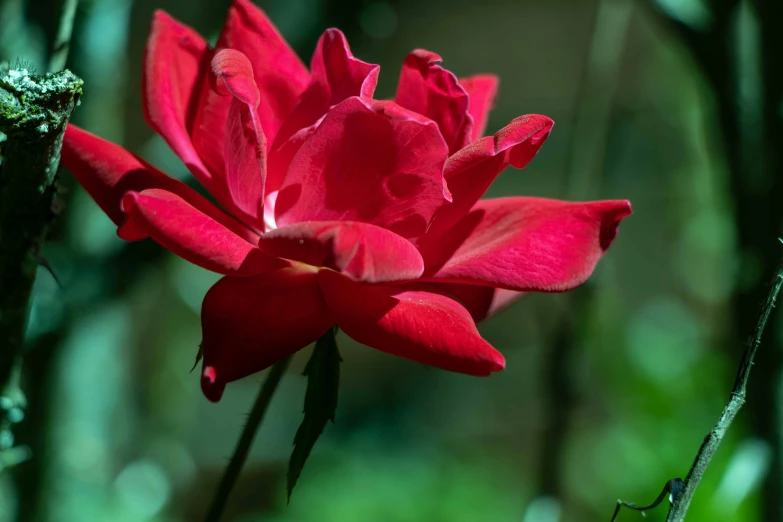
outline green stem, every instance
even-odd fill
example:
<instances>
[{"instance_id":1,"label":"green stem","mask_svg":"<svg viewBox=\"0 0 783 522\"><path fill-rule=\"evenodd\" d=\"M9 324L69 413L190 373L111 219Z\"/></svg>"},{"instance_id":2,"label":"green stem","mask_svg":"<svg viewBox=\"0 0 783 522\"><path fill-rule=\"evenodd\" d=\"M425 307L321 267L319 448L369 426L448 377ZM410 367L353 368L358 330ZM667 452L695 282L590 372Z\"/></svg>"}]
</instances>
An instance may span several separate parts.
<instances>
[{"instance_id":1,"label":"green stem","mask_svg":"<svg viewBox=\"0 0 783 522\"><path fill-rule=\"evenodd\" d=\"M57 34L48 66L48 72L59 72L65 68L67 58L69 50L74 21L78 3L78 0L63 0L63 10L61 16Z\"/></svg>"},{"instance_id":2,"label":"green stem","mask_svg":"<svg viewBox=\"0 0 783 522\"><path fill-rule=\"evenodd\" d=\"M746 400L747 386L756 353L760 346L763 333L777 298L783 287L783 260L781 260L758 319L752 336L741 361L729 399L714 427L705 437L684 481L677 479L670 480L654 503L648 506L638 506L632 503L618 500L612 520L613 522L622 506L643 511L657 506L667 493L671 494L672 502L665 522L683 522L700 481L704 474L731 424Z\"/></svg>"},{"instance_id":3,"label":"green stem","mask_svg":"<svg viewBox=\"0 0 783 522\"><path fill-rule=\"evenodd\" d=\"M705 438L697 454L679 493L675 498L666 519L667 522L683 522L688 509L700 481L711 461L732 422L745 402L747 386L750 373L756 353L761 343L762 335L779 293L783 287L783 261L781 261L764 304L751 340L742 358L730 397L717 423Z\"/></svg>"},{"instance_id":4,"label":"green stem","mask_svg":"<svg viewBox=\"0 0 783 522\"><path fill-rule=\"evenodd\" d=\"M229 497L247 458L254 438L262 421L274 393L290 361L290 357L275 364L270 370L263 384L259 394L248 417L248 421L244 428L228 466L225 471L204 522L217 522L221 519Z\"/></svg>"},{"instance_id":5,"label":"green stem","mask_svg":"<svg viewBox=\"0 0 783 522\"><path fill-rule=\"evenodd\" d=\"M618 499L616 507L610 522L615 522L621 508L624 507L635 510L640 511L643 517L645 516L645 512L658 506L664 499L667 495L676 496L682 486L682 480L678 478L667 481L667 482L659 495L651 504L643 506L630 502Z\"/></svg>"}]
</instances>

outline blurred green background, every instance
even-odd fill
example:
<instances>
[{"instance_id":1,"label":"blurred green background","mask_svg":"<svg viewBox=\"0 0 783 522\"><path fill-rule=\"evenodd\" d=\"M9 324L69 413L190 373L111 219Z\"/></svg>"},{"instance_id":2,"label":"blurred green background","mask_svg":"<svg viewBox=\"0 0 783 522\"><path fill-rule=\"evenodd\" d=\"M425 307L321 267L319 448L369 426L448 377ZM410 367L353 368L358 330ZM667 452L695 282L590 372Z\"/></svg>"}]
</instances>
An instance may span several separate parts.
<instances>
[{"instance_id":1,"label":"blurred green background","mask_svg":"<svg viewBox=\"0 0 783 522\"><path fill-rule=\"evenodd\" d=\"M305 62L324 28L341 27L358 57L383 67L377 97L392 97L401 63L411 49L422 47L442 54L445 66L461 76L489 71L501 77L500 94L487 131L493 133L519 114L542 113L557 121L550 139L527 170L505 172L488 195L536 195L576 200L629 198L635 209L589 283L570 294L532 295L479 326L482 334L507 357L507 370L488 378L474 378L431 369L338 338L344 361L337 418L318 442L288 506L285 501L285 468L301 413L306 379L300 375L311 349L299 353L277 392L226 514L225 521L553 522L609 520L617 497L641 503L652 501L668 478L685 475L699 444L719 416L781 247L781 119L783 20L780 0L258 0ZM0 522L168 522L201 520L263 377L259 374L229 386L219 405L201 397L198 372L189 373L200 339L199 308L204 294L217 277L166 252L150 240L129 244L117 239L114 226L66 172L61 173L67 206L52 232L44 254L62 281L62 288L41 268L36 285L22 384L30 402L23 422L13 427L17 445L31 446L34 458L0 473ZM68 67L85 80L84 95L72 121L122 145L176 177L187 179L187 170L143 121L140 94L142 53L153 11L159 7L216 41L229 0L86 0L79 3ZM732 428L698 491L689 521L783 521L781 434L783 314L775 315L754 370L748 404ZM0 60L22 58L44 70L60 11L58 0L0 0ZM647 521L664 521L665 507L648 513ZM618 521L642 520L640 513L627 511Z\"/></svg>"}]
</instances>

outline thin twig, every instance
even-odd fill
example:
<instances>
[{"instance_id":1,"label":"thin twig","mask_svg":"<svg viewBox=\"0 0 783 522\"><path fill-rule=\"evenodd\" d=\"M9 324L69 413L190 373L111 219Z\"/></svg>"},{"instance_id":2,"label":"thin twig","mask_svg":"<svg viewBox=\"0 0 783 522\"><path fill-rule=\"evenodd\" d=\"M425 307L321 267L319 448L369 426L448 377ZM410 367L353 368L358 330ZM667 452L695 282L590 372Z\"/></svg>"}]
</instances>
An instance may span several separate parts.
<instances>
[{"instance_id":1,"label":"thin twig","mask_svg":"<svg viewBox=\"0 0 783 522\"><path fill-rule=\"evenodd\" d=\"M730 397L716 425L705 438L699 450L680 491L675 497L665 522L682 522L685 518L688 508L700 481L725 434L738 412L745 402L747 384L756 353L760 345L763 332L776 300L783 284L783 259L778 268L769 293L763 307L754 332L749 344L743 356Z\"/></svg>"},{"instance_id":2,"label":"thin twig","mask_svg":"<svg viewBox=\"0 0 783 522\"><path fill-rule=\"evenodd\" d=\"M261 423L274 393L290 361L290 357L275 364L270 370L263 384L259 394L248 417L247 423L244 428L233 455L226 469L204 522L218 522L221 518L231 492L237 480L246 460L254 438Z\"/></svg>"},{"instance_id":3,"label":"thin twig","mask_svg":"<svg viewBox=\"0 0 783 522\"><path fill-rule=\"evenodd\" d=\"M709 23L699 28L690 28L660 9L663 2L648 0L649 12L658 16L663 25L674 30L694 59L694 63L703 73L711 90L716 119L730 176L730 191L733 195L739 251L755 251L763 261L776 258L775 246L758 223L779 223L783 217L783 184L774 182L783 168L783 157L779 145L783 137L783 121L780 117L780 100L783 93L783 74L779 65L779 51L783 38L779 25L783 9L783 3L778 0L716 0L703 3L708 12ZM757 372L753 382L754 396L752 418L755 432L766 440L771 447L770 470L763 484L759 517L764 520L779 520L783 507L783 497L780 493L783 486L783 452L781 432L783 409L780 396L782 355L780 337L780 325L773 324L768 344L770 351L766 362ZM755 306L761 297L756 292L739 289L732 298L733 319L739 333L747 331L756 319ZM755 69L751 76L744 74L749 63ZM752 42L757 49L745 49L744 43ZM744 56L748 50L757 56ZM763 139L757 136L759 128ZM744 92L748 87L754 92Z\"/></svg>"},{"instance_id":4,"label":"thin twig","mask_svg":"<svg viewBox=\"0 0 783 522\"><path fill-rule=\"evenodd\" d=\"M730 397L717 423L705 438L684 481L677 479L670 480L654 503L649 506L640 507L632 503L619 500L611 520L613 522L623 506L642 511L650 509L658 505L668 492L672 503L665 522L683 522L688 509L699 483L724 436L738 412L745 402L747 384L756 353L760 345L763 332L775 303L783 285L783 258L778 267L769 292L758 319L756 327L741 361Z\"/></svg>"},{"instance_id":5,"label":"thin twig","mask_svg":"<svg viewBox=\"0 0 783 522\"><path fill-rule=\"evenodd\" d=\"M69 50L74 21L78 3L78 0L63 0L63 10L61 16L57 34L48 66L48 72L58 72L64 69L65 67Z\"/></svg>"},{"instance_id":6,"label":"thin twig","mask_svg":"<svg viewBox=\"0 0 783 522\"><path fill-rule=\"evenodd\" d=\"M667 495L676 496L682 487L683 481L678 478L667 481L659 496L650 504L645 506L640 506L634 503L620 500L619 498L617 501L617 505L610 522L615 522L621 508L624 507L640 511L644 515L646 511L657 507Z\"/></svg>"}]
</instances>

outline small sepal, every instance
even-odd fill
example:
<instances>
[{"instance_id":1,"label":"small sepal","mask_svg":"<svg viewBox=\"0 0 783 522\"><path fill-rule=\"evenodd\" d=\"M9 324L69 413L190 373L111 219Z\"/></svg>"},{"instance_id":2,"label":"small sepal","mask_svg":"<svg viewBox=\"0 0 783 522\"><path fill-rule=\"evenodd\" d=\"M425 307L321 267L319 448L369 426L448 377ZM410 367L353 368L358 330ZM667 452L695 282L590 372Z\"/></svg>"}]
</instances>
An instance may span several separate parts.
<instances>
[{"instance_id":1,"label":"small sepal","mask_svg":"<svg viewBox=\"0 0 783 522\"><path fill-rule=\"evenodd\" d=\"M322 433L328 421L334 422L338 399L339 376L341 359L336 342L336 335L337 327L332 327L318 340L303 373L308 377L304 408L304 418L295 436L294 447L288 466L287 481L288 502L312 448Z\"/></svg>"}]
</instances>

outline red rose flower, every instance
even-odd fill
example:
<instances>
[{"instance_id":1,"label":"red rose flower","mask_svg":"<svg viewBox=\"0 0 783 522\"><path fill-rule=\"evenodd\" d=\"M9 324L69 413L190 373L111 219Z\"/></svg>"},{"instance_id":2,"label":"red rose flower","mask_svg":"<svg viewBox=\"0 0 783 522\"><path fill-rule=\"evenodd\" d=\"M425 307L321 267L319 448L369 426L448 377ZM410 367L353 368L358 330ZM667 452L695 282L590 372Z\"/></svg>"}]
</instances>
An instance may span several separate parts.
<instances>
[{"instance_id":1,"label":"red rose flower","mask_svg":"<svg viewBox=\"0 0 783 522\"><path fill-rule=\"evenodd\" d=\"M155 14L144 60L144 112L149 123L168 143L215 200L211 201L120 147L71 125L67 128L62 160L118 227L119 237L131 241L150 237L184 259L226 276L212 287L203 301L203 391L210 400L219 400L226 383L264 369L316 340L336 323L351 338L376 349L455 372L485 376L504 367L504 357L480 336L474 324L525 291L562 292L583 283L615 236L619 221L631 213L628 201L577 203L528 197L479 200L496 176L509 165L523 169L546 139L554 122L542 115L519 116L493 136L481 137L498 86L495 76L482 75L461 79L440 66L437 54L418 50L405 59L395 100L372 100L380 67L355 59L342 32L328 29L319 40L309 72L265 16L247 0L235 0L215 51L197 33L161 12Z\"/></svg>"}]
</instances>

